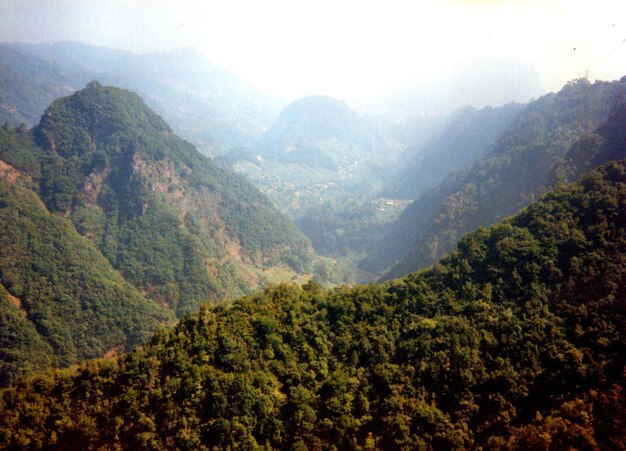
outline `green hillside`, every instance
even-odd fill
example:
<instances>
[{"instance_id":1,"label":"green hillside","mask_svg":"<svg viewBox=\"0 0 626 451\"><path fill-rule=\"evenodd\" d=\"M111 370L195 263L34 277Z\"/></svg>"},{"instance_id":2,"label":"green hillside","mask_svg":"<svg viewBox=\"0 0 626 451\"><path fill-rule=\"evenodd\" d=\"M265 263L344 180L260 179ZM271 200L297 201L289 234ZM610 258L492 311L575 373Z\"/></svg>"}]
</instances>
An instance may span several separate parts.
<instances>
[{"instance_id":1,"label":"green hillside","mask_svg":"<svg viewBox=\"0 0 626 451\"><path fill-rule=\"evenodd\" d=\"M51 366L67 366L88 358L129 351L150 336L158 325L197 308L201 303L239 296L275 280L295 279L309 270L313 255L309 240L255 188L239 176L226 172L198 153L193 146L175 136L167 124L132 93L92 82L83 90L52 103L35 129L0 127L0 263L0 387L21 374Z\"/></svg>"},{"instance_id":2,"label":"green hillside","mask_svg":"<svg viewBox=\"0 0 626 451\"><path fill-rule=\"evenodd\" d=\"M145 298L119 274L88 240L80 236L68 220L48 212L35 193L15 182L11 183L0 179L0 304L0 386L4 386L18 375L52 366L65 366L112 352L125 352L146 341L159 324L173 320L171 313Z\"/></svg>"},{"instance_id":3,"label":"green hillside","mask_svg":"<svg viewBox=\"0 0 626 451\"><path fill-rule=\"evenodd\" d=\"M10 448L157 449L269 448L292 449L624 449L624 393L626 237L626 160L590 173L579 183L564 185L506 222L467 234L450 256L431 268L388 283L322 292L314 282L301 287L284 284L220 307L205 306L199 314L186 316L175 329L158 333L148 345L118 359L93 361L71 370L57 371L22 380L0 394L0 442Z\"/></svg>"},{"instance_id":4,"label":"green hillside","mask_svg":"<svg viewBox=\"0 0 626 451\"><path fill-rule=\"evenodd\" d=\"M367 271L378 272L388 269L385 278L397 277L433 263L444 254L452 250L462 235L481 226L492 224L528 205L557 180L573 180L583 172L616 157L599 153L597 161L591 161L564 179L559 179L555 171L573 146L608 121L609 116L624 108L623 98L626 87L626 78L618 82L596 82L592 84L585 80L572 81L558 93L544 96L529 105L513 122L509 130L501 136L490 151L463 171L450 174L443 182L420 195L402 214L390 229L385 239L373 246L362 265ZM624 158L626 149L617 148L617 158Z\"/></svg>"},{"instance_id":5,"label":"green hillside","mask_svg":"<svg viewBox=\"0 0 626 451\"><path fill-rule=\"evenodd\" d=\"M40 183L41 196L50 210L71 217L79 232L93 241L103 254L127 279L147 296L168 306L179 313L195 308L200 301L243 294L260 281L258 269L280 265L299 271L307 270L311 257L310 244L289 220L276 211L268 199L242 178L218 167L197 152L191 145L175 136L167 124L158 116L148 109L138 96L117 88L104 87L94 82L72 96L55 101L46 111L35 131L36 140L46 152Z\"/></svg>"}]
</instances>

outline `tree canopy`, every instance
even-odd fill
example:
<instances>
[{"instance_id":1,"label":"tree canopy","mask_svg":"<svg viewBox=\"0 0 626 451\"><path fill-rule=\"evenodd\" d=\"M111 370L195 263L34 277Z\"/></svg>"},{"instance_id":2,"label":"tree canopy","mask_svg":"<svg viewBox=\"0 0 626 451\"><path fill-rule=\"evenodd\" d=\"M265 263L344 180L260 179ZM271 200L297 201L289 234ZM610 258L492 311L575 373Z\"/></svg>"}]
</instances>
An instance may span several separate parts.
<instances>
[{"instance_id":1,"label":"tree canopy","mask_svg":"<svg viewBox=\"0 0 626 451\"><path fill-rule=\"evenodd\" d=\"M466 449L470 448L509 449L624 449L624 396L626 236L626 161L622 160L590 173L578 183L564 185L505 222L467 234L451 254L432 267L383 284L322 291L314 281L302 286L280 285L222 306L204 306L198 314L185 316L175 328L157 333L149 344L115 360L103 359L21 380L0 394L0 439L7 447L112 449L219 448Z\"/></svg>"}]
</instances>

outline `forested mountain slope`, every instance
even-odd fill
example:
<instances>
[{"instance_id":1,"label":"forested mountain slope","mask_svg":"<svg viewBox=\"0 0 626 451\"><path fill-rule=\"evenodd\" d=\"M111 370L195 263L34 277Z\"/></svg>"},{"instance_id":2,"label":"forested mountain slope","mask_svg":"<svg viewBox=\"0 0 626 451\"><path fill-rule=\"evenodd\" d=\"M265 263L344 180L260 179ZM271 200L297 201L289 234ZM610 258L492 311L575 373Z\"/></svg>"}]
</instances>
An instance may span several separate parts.
<instances>
[{"instance_id":1,"label":"forested mountain slope","mask_svg":"<svg viewBox=\"0 0 626 451\"><path fill-rule=\"evenodd\" d=\"M0 338L0 386L4 386L21 374L52 367L66 366L91 358L128 351L145 342L160 324L174 319L172 313L146 298L123 278L98 251L92 243L78 234L69 220L48 212L35 193L16 181L9 182L0 178ZM18 173L14 171L11 176L17 177Z\"/></svg>"},{"instance_id":2,"label":"forested mountain slope","mask_svg":"<svg viewBox=\"0 0 626 451\"><path fill-rule=\"evenodd\" d=\"M625 107L623 100L626 87L626 77L618 82L596 82L592 84L585 80L572 81L558 93L547 95L530 104L513 122L509 131L503 134L490 152L464 171L452 174L436 187L418 197L402 214L391 228L388 236L371 251L362 266L369 271L382 271L392 266L386 277L395 277L431 264L442 255L451 250L461 235L480 226L491 224L527 205L556 180L554 172L573 145L606 122L611 114L615 114ZM616 155L624 155L622 148L616 150ZM588 163L584 169L588 170L595 166ZM575 170L570 176L575 177L581 173ZM608 161L600 158L597 163Z\"/></svg>"},{"instance_id":3,"label":"forested mountain slope","mask_svg":"<svg viewBox=\"0 0 626 451\"><path fill-rule=\"evenodd\" d=\"M44 167L40 185L42 198L50 210L70 216L80 233L90 238L126 279L145 292L150 297L166 304L179 313L194 308L200 300L241 294L255 285L254 269L282 264L298 271L306 270L311 258L310 243L288 219L277 212L267 198L241 177L223 170L201 155L189 144L175 136L164 121L145 106L139 97L127 91L91 83L86 88L69 97L57 100L46 111L35 131L36 138L50 159Z\"/></svg>"},{"instance_id":4,"label":"forested mountain slope","mask_svg":"<svg viewBox=\"0 0 626 451\"><path fill-rule=\"evenodd\" d=\"M0 333L0 384L6 383L16 375L47 365L64 366L111 352L126 351L145 340L159 324L196 308L203 301L239 296L266 284L272 271L292 276L308 271L313 255L309 240L255 188L239 176L226 172L198 153L193 146L175 136L167 124L132 93L92 82L83 90L52 103L35 129L0 127L0 279L2 326Z\"/></svg>"},{"instance_id":5,"label":"forested mountain slope","mask_svg":"<svg viewBox=\"0 0 626 451\"><path fill-rule=\"evenodd\" d=\"M158 333L148 345L118 359L93 361L71 370L53 372L22 380L0 394L0 441L8 446L52 449L78 447L99 449L232 448L455 449L624 449L625 414L624 377L626 292L626 160L593 171L580 182L561 187L504 223L467 234L452 253L432 268L383 284L321 292L313 282L305 286L282 285L222 307L206 307L198 314L185 317L175 329Z\"/></svg>"},{"instance_id":6,"label":"forested mountain slope","mask_svg":"<svg viewBox=\"0 0 626 451\"><path fill-rule=\"evenodd\" d=\"M183 49L142 54L72 42L61 42L50 44L0 44L0 118L7 118L13 126L24 120L27 124L35 124L44 110L53 99L82 88L85 84L94 79L138 92L149 106L165 118L179 134L192 142L204 153L209 155L228 151L231 147L247 145L255 141L270 125L280 110L280 102L261 93L232 74L211 64L198 52L192 49Z\"/></svg>"}]
</instances>

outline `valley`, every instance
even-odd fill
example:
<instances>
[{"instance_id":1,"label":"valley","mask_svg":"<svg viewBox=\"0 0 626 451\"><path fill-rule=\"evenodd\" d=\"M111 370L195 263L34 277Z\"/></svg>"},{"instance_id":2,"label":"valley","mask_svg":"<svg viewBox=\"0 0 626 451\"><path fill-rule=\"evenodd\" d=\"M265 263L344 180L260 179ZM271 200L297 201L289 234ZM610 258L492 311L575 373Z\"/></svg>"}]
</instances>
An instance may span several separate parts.
<instances>
[{"instance_id":1,"label":"valley","mask_svg":"<svg viewBox=\"0 0 626 451\"><path fill-rule=\"evenodd\" d=\"M580 26L577 6L545 4L545 21L532 21L537 42L512 26L538 14L536 5L390 5L262 5L168 4L59 2L52 5L36 0L21 7L9 0L0 14L0 449L64 449L519 450L626 450L626 69L608 39L619 31L601 32L595 16ZM506 13L508 22L496 30L489 19ZM559 22L544 26L569 10L570 29ZM571 41L574 28L586 39Z\"/></svg>"}]
</instances>

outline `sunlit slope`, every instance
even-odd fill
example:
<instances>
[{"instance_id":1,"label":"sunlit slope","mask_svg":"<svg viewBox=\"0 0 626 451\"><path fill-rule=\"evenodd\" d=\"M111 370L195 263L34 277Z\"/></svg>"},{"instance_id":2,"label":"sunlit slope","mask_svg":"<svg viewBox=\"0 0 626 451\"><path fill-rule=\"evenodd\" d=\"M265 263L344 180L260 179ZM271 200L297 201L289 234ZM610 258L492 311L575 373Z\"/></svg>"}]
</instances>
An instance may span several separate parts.
<instances>
[{"instance_id":1,"label":"sunlit slope","mask_svg":"<svg viewBox=\"0 0 626 451\"><path fill-rule=\"evenodd\" d=\"M1 394L0 440L10 447L55 448L78 446L102 449L225 448L231 447L384 449L555 448L623 449L624 445L624 382L626 249L626 160L590 173L578 183L562 186L508 221L467 234L450 256L431 268L388 283L323 292L313 283L304 286L282 285L234 302L230 307L204 307L199 314L188 316L174 329L157 334L149 344L121 359L93 361L74 370L50 373L22 381Z\"/></svg>"},{"instance_id":2,"label":"sunlit slope","mask_svg":"<svg viewBox=\"0 0 626 451\"><path fill-rule=\"evenodd\" d=\"M48 212L36 194L19 183L0 179L0 325L0 385L5 385L19 375L52 366L67 366L88 358L128 351L147 339L159 325L173 320L172 313L146 298L123 278L98 251L92 243L77 233L70 221Z\"/></svg>"}]
</instances>

